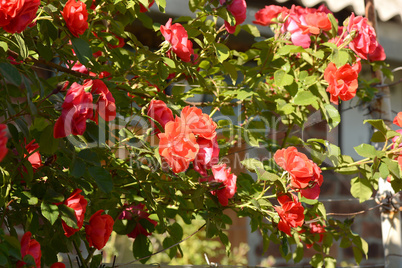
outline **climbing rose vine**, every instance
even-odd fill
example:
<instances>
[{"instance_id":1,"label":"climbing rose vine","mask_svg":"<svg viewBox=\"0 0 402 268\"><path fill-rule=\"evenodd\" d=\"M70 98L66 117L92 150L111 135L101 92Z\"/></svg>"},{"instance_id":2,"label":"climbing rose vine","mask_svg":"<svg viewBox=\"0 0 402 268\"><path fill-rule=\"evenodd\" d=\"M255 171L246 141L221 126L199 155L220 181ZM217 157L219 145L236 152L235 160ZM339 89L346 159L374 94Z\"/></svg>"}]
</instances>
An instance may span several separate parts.
<instances>
[{"instance_id":1,"label":"climbing rose vine","mask_svg":"<svg viewBox=\"0 0 402 268\"><path fill-rule=\"evenodd\" d=\"M330 172L352 175L351 194L362 202L370 198L380 178L387 178L396 192L401 190L401 130L393 131L381 120L365 120L375 128L372 141L385 143L381 151L368 143L356 147L356 152L366 160L361 161L342 154L338 146L318 137L299 135L310 115L317 112L332 130L340 124L341 117L335 105L351 100L370 102L377 89L362 81L361 68L368 65L377 70L386 70L385 52L366 18L352 14L343 22L338 21L325 5L316 8L267 6L252 15L245 0L184 1L193 15L181 17L160 16L169 5L169 1L71 0L13 0L0 2L0 106L0 221L3 228L0 234L0 267L69 267L69 260L77 261L84 267L99 267L103 256L97 250L108 252L116 236L130 237L133 248L133 259L144 263L161 247L167 249L159 253L174 258L178 252L187 254L178 247L184 238L183 229L200 217L205 223L197 232L205 232L207 239L219 239L231 251L230 241L226 231L233 221L225 213L231 209L235 217L249 218L252 231L260 233L265 245L279 242L283 258L301 262L308 247L315 251L309 263L316 267L336 263L332 250L337 241L348 241L358 264L367 253L367 242L351 231L352 220L330 218L320 197ZM234 47L232 39L241 33L248 42ZM394 127L402 127L402 111L394 119ZM255 148L264 149L263 157L250 157ZM273 36L261 36L260 30L270 26ZM160 243L152 237L159 233L165 239ZM253 24L245 24L248 18Z\"/></svg>"}]
</instances>

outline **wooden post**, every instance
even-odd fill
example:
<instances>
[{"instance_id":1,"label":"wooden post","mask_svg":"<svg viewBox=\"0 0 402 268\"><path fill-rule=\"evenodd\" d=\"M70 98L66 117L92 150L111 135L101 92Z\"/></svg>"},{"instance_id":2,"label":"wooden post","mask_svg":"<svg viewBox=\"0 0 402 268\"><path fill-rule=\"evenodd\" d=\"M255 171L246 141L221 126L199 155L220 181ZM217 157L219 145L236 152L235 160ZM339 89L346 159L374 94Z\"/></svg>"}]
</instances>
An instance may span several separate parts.
<instances>
[{"instance_id":1,"label":"wooden post","mask_svg":"<svg viewBox=\"0 0 402 268\"><path fill-rule=\"evenodd\" d=\"M386 268L402 268L402 262L400 258L402 254L401 231L401 218L399 209L395 209L392 205L393 196L395 193L386 178L379 178L379 189L377 195L377 199L386 205L382 207L381 214L381 220L382 238L384 251L385 265ZM373 119L383 119L387 126L390 126L392 122L390 95L390 91L389 87L380 87L378 91L377 97L370 106L371 109L370 114ZM365 0L365 14L368 21L375 30L377 25L375 11L374 0ZM383 77L381 71L379 70L372 73L373 77L378 78L381 84L383 84Z\"/></svg>"}]
</instances>

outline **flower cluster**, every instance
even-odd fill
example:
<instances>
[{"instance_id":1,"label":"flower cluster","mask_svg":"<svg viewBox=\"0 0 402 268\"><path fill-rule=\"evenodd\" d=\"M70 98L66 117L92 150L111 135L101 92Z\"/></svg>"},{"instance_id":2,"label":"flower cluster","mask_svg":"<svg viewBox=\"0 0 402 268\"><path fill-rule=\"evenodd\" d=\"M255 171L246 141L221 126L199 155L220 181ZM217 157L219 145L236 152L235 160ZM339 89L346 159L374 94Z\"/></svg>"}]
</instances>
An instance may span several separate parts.
<instances>
[{"instance_id":1,"label":"flower cluster","mask_svg":"<svg viewBox=\"0 0 402 268\"><path fill-rule=\"evenodd\" d=\"M159 153L172 169L176 173L185 171L189 166L189 164L197 158L197 165L199 170L203 173L203 168L209 168L212 160L212 157L205 153L205 150L212 151L217 148L216 143L216 123L206 114L202 113L201 109L188 106L183 109L180 117L176 117L175 121L162 121L162 118L171 119L171 112L169 108L164 107L156 114L155 105L151 105L148 111L149 116L158 115L155 120L165 125L164 129L165 133L159 133L158 136L160 140L159 145ZM199 141L203 147L203 153L197 157L200 148ZM207 148L213 148L210 150Z\"/></svg>"},{"instance_id":2,"label":"flower cluster","mask_svg":"<svg viewBox=\"0 0 402 268\"><path fill-rule=\"evenodd\" d=\"M327 13L332 13L322 4L318 9L312 8L305 8L293 5L290 9L273 5L270 6L267 6L256 13L254 23L266 26L272 24L280 24L282 33L290 33L290 38L293 44L305 48L310 47L311 41L310 35L317 35L321 33L330 31L332 27Z\"/></svg>"},{"instance_id":3,"label":"flower cluster","mask_svg":"<svg viewBox=\"0 0 402 268\"><path fill-rule=\"evenodd\" d=\"M120 213L119 219L125 219L129 221L133 221L135 222L133 230L131 232L127 234L127 236L134 239L140 234L147 236L151 235L151 233L146 229L142 226L141 221L145 220L152 224L155 227L157 224L157 222L149 218L150 213L147 213L147 209L146 209L144 204L137 204L139 205L127 207L121 214Z\"/></svg>"},{"instance_id":4,"label":"flower cluster","mask_svg":"<svg viewBox=\"0 0 402 268\"><path fill-rule=\"evenodd\" d=\"M188 36L187 32L184 27L180 23L176 23L172 25L172 19L170 18L166 24L160 26L160 30L162 34L166 41L170 44L173 51L182 61L186 62L190 62L194 57L193 44L189 39L188 41Z\"/></svg>"},{"instance_id":5,"label":"flower cluster","mask_svg":"<svg viewBox=\"0 0 402 268\"><path fill-rule=\"evenodd\" d=\"M0 1L0 25L3 29L9 33L20 33L26 29L32 22L35 18L38 9L40 4L40 0L10 0L6 1Z\"/></svg>"},{"instance_id":6,"label":"flower cluster","mask_svg":"<svg viewBox=\"0 0 402 268\"><path fill-rule=\"evenodd\" d=\"M321 174L321 170L312 160L308 159L306 155L297 151L296 147L288 147L288 148L279 150L274 154L274 158L275 162L289 174L290 180L290 188L300 192L302 196L311 199L318 199L320 192L320 188L323 182L323 177Z\"/></svg>"},{"instance_id":7,"label":"flower cluster","mask_svg":"<svg viewBox=\"0 0 402 268\"><path fill-rule=\"evenodd\" d=\"M282 194L278 196L278 201L281 206L274 206L274 207L278 214L280 218L278 225L278 229L283 232L290 236L291 236L291 228L294 228L302 226L304 219L304 209L302 205L298 200L297 196L293 194L288 195L286 194Z\"/></svg>"},{"instance_id":8,"label":"flower cluster","mask_svg":"<svg viewBox=\"0 0 402 268\"><path fill-rule=\"evenodd\" d=\"M83 85L74 82L68 90L64 101L62 105L62 111L61 115L56 122L54 128L54 138L62 138L71 134L76 135L82 135L86 129L86 120L90 119L98 123L98 115L106 121L114 120L116 116L116 110L115 101L111 93L103 81L97 79L95 80L85 80ZM97 102L94 106L93 102L93 96L96 96Z\"/></svg>"},{"instance_id":9,"label":"flower cluster","mask_svg":"<svg viewBox=\"0 0 402 268\"><path fill-rule=\"evenodd\" d=\"M63 11L61 12L64 19L66 23L67 27L73 36L78 37L83 34L88 28L88 14L86 6L86 4L79 0L76 3L76 0L69 0L64 7Z\"/></svg>"},{"instance_id":10,"label":"flower cluster","mask_svg":"<svg viewBox=\"0 0 402 268\"><path fill-rule=\"evenodd\" d=\"M159 153L172 169L175 174L186 170L193 161L194 169L204 178L200 180L219 184L218 190L212 190L212 194L216 195L221 205L228 206L228 199L232 198L237 190L236 185L237 176L231 173L231 169L226 167L226 164L217 164L219 161L219 150L216 134L216 123L206 114L202 113L202 110L196 107L187 106L181 111L181 115L173 120L173 114L163 101L152 101L149 106L147 114L165 128L163 133L158 133L159 141ZM208 169L212 170L212 175L208 176Z\"/></svg>"}]
</instances>

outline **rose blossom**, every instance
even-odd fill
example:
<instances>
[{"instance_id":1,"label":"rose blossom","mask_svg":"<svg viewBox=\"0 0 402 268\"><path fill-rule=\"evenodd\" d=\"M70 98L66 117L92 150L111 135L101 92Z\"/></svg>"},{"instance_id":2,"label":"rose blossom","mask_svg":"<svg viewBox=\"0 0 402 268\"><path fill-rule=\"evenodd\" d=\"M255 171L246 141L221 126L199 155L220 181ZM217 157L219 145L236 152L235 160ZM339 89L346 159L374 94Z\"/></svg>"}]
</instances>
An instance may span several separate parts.
<instances>
[{"instance_id":1,"label":"rose blossom","mask_svg":"<svg viewBox=\"0 0 402 268\"><path fill-rule=\"evenodd\" d=\"M263 26L267 26L273 23L272 20L277 18L282 12L288 10L286 9L288 8L275 5L268 5L270 6L265 6L265 8L259 10L255 15L255 21L253 21L254 24L258 24Z\"/></svg>"},{"instance_id":2,"label":"rose blossom","mask_svg":"<svg viewBox=\"0 0 402 268\"><path fill-rule=\"evenodd\" d=\"M245 21L247 14L247 5L245 0L232 0L232 2L226 7L229 12L234 16L236 22L235 25L231 26L229 22L225 21L225 26L227 31L232 34L236 31L236 26L241 24ZM220 0L220 4L222 5L226 3L226 0Z\"/></svg>"},{"instance_id":3,"label":"rose blossom","mask_svg":"<svg viewBox=\"0 0 402 268\"><path fill-rule=\"evenodd\" d=\"M76 3L76 0L68 0L62 12L61 12L68 28L72 34L76 37L78 37L84 33L88 27L88 15L85 3L79 0Z\"/></svg>"},{"instance_id":4,"label":"rose blossom","mask_svg":"<svg viewBox=\"0 0 402 268\"><path fill-rule=\"evenodd\" d=\"M127 236L134 239L140 234L147 236L152 235L141 225L140 220L144 219L148 221L155 226L158 225L156 221L150 219L149 216L150 214L146 212L147 210L144 204L137 204L139 205L129 207L124 210L119 217L119 219L126 219L130 221L132 220L135 221L135 226L134 228Z\"/></svg>"},{"instance_id":5,"label":"rose blossom","mask_svg":"<svg viewBox=\"0 0 402 268\"><path fill-rule=\"evenodd\" d=\"M92 81L89 81L83 85L81 85L75 82L72 84L67 93L64 101L62 107L62 113L56 122L54 128L54 138L62 138L67 136L71 134L76 135L81 135L85 132L86 128L86 120L93 118L93 111L92 106L93 98L91 93L85 91L85 89L92 86Z\"/></svg>"},{"instance_id":6,"label":"rose blossom","mask_svg":"<svg viewBox=\"0 0 402 268\"><path fill-rule=\"evenodd\" d=\"M7 135L7 130L6 132L7 126L4 124L0 124L0 162L2 161L7 154L8 151L7 144L8 139L6 135Z\"/></svg>"},{"instance_id":7,"label":"rose blossom","mask_svg":"<svg viewBox=\"0 0 402 268\"><path fill-rule=\"evenodd\" d=\"M374 53L379 45L377 39L376 33L373 27L368 24L368 19L361 16L355 16L353 12L349 19L349 23L348 24L347 29L350 34L355 34L353 40L349 43L349 47L359 56L366 60L368 55ZM380 49L380 55L381 53L381 47Z\"/></svg>"},{"instance_id":8,"label":"rose blossom","mask_svg":"<svg viewBox=\"0 0 402 268\"><path fill-rule=\"evenodd\" d=\"M303 31L304 34L309 33L317 35L319 34L321 30L326 31L330 31L332 27L332 26L327 13L321 12L314 12L316 13L311 13L303 15L301 19L305 24L300 26Z\"/></svg>"},{"instance_id":9,"label":"rose blossom","mask_svg":"<svg viewBox=\"0 0 402 268\"><path fill-rule=\"evenodd\" d=\"M182 120L177 117L175 121L168 122L165 126L165 133L159 133L158 136L160 140L159 143L159 153L172 169L174 173L179 173L184 171L189 167L190 162L194 160L199 150L199 146L196 141L194 134L185 129L185 128L182 124Z\"/></svg>"},{"instance_id":10,"label":"rose blossom","mask_svg":"<svg viewBox=\"0 0 402 268\"><path fill-rule=\"evenodd\" d=\"M296 195L292 194L292 198L288 195L283 194L283 195L278 196L278 201L281 206L273 206L279 215L280 219L278 225L278 229L291 236L291 228L299 227L303 225L304 219L304 209L302 205L298 200Z\"/></svg>"},{"instance_id":11,"label":"rose blossom","mask_svg":"<svg viewBox=\"0 0 402 268\"><path fill-rule=\"evenodd\" d=\"M88 203L86 199L80 194L83 191L80 189L75 189L71 194L71 195L62 203L68 207L73 209L76 217L77 223L78 228L73 228L67 225L63 219L62 221L62 226L64 230L67 237L71 236L82 228L84 220L87 204Z\"/></svg>"},{"instance_id":12,"label":"rose blossom","mask_svg":"<svg viewBox=\"0 0 402 268\"><path fill-rule=\"evenodd\" d=\"M395 117L393 121L393 124L398 125L396 126L402 127L402 112L398 112L398 113Z\"/></svg>"},{"instance_id":13,"label":"rose blossom","mask_svg":"<svg viewBox=\"0 0 402 268\"><path fill-rule=\"evenodd\" d=\"M219 201L222 206L227 206L228 204L228 200L234 196L237 190L236 182L237 180L237 176L231 173L231 167L227 168L225 164L218 164L220 165L216 165L212 166L213 179L209 181L214 182L218 182L222 184L219 188L211 193L217 196Z\"/></svg>"},{"instance_id":14,"label":"rose blossom","mask_svg":"<svg viewBox=\"0 0 402 268\"><path fill-rule=\"evenodd\" d=\"M39 145L35 142L35 139L28 144L26 144L26 139L25 142L25 148L29 155L27 159L31 164L34 172L43 165L39 151L36 149L39 149ZM27 155L24 154L24 159Z\"/></svg>"},{"instance_id":15,"label":"rose blossom","mask_svg":"<svg viewBox=\"0 0 402 268\"><path fill-rule=\"evenodd\" d=\"M188 36L187 32L184 27L180 23L176 23L172 25L172 19L170 18L166 24L160 26L160 30L166 41L170 43L173 51L182 61L186 62L190 62L194 53L192 41L188 40Z\"/></svg>"},{"instance_id":16,"label":"rose blossom","mask_svg":"<svg viewBox=\"0 0 402 268\"><path fill-rule=\"evenodd\" d=\"M99 210L93 214L89 220L89 224L85 226L86 238L89 243L89 246L92 247L92 246L99 250L103 248L107 242L113 230L114 221L112 217L106 214L101 216L103 210Z\"/></svg>"},{"instance_id":17,"label":"rose blossom","mask_svg":"<svg viewBox=\"0 0 402 268\"><path fill-rule=\"evenodd\" d=\"M325 70L324 74L324 78L329 84L326 90L331 96L331 100L334 104L338 104L338 96L341 100L346 101L352 99L356 95L356 91L358 86L358 74L361 68L360 62L351 66L348 63L339 68L338 69L334 63L330 62Z\"/></svg>"},{"instance_id":18,"label":"rose blossom","mask_svg":"<svg viewBox=\"0 0 402 268\"><path fill-rule=\"evenodd\" d=\"M185 106L181 113L181 118L186 129L190 131L195 135L197 135L206 139L212 140L216 135L216 130L217 124L206 114L202 113L202 110L196 107Z\"/></svg>"},{"instance_id":19,"label":"rose blossom","mask_svg":"<svg viewBox=\"0 0 402 268\"><path fill-rule=\"evenodd\" d=\"M162 127L164 129L166 124L171 121L174 121L174 117L172 111L167 107L166 103L161 100L156 100L152 99L150 103L148 108L147 115L159 123ZM160 133L159 129L156 125L153 120L150 119L151 127L153 127L155 131L155 133Z\"/></svg>"},{"instance_id":20,"label":"rose blossom","mask_svg":"<svg viewBox=\"0 0 402 268\"><path fill-rule=\"evenodd\" d=\"M98 125L98 115L107 122L114 120L116 116L116 109L115 100L112 94L102 80L97 79L92 81L92 87L91 92L93 95L97 95L97 101L93 119Z\"/></svg>"},{"instance_id":21,"label":"rose blossom","mask_svg":"<svg viewBox=\"0 0 402 268\"><path fill-rule=\"evenodd\" d=\"M193 163L194 165L194 170L196 170L202 176L207 176L207 169L210 169L211 167L219 162L219 152L220 150L217 142L217 138L215 136L215 138L211 140L200 137L196 140L199 146L199 150Z\"/></svg>"},{"instance_id":22,"label":"rose blossom","mask_svg":"<svg viewBox=\"0 0 402 268\"><path fill-rule=\"evenodd\" d=\"M319 195L320 191L320 187L323 181L323 177L321 174L321 170L312 160L308 159L306 155L302 153L298 152L296 148L291 146L285 149L278 150L274 155L274 159L277 164L289 173L290 177L290 185L293 189L300 190L301 194L307 198L312 199L317 199Z\"/></svg>"},{"instance_id":23,"label":"rose blossom","mask_svg":"<svg viewBox=\"0 0 402 268\"><path fill-rule=\"evenodd\" d=\"M35 17L40 4L40 0L9 0L5 1L0 1L0 27L3 27L6 32L10 33L20 33L26 29L32 22Z\"/></svg>"},{"instance_id":24,"label":"rose blossom","mask_svg":"<svg viewBox=\"0 0 402 268\"><path fill-rule=\"evenodd\" d=\"M36 267L39 268L41 267L41 249L40 245L35 239L31 239L32 234L28 231L23 235L20 243L21 245L21 258L23 258L27 255L31 255L34 259ZM22 261L18 261L17 264L17 268L23 267L26 263Z\"/></svg>"}]
</instances>

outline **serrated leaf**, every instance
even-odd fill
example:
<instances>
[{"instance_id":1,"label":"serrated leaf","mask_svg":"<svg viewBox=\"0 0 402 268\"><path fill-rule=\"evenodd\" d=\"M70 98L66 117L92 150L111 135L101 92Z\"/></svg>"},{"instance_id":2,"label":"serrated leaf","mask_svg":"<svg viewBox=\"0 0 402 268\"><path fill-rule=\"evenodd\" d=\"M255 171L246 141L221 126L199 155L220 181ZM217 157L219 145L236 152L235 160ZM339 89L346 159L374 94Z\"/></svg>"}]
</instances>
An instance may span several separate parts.
<instances>
[{"instance_id":1,"label":"serrated leaf","mask_svg":"<svg viewBox=\"0 0 402 268\"><path fill-rule=\"evenodd\" d=\"M134 258L139 259L146 257L151 255L153 247L151 242L148 238L148 237L142 234L139 234L135 239L132 247L133 253ZM139 261L144 264L149 258L145 258Z\"/></svg>"},{"instance_id":2,"label":"serrated leaf","mask_svg":"<svg viewBox=\"0 0 402 268\"><path fill-rule=\"evenodd\" d=\"M274 74L274 81L275 85L281 87L285 86L290 85L292 84L294 80L293 76L290 75L285 72L284 70L280 69L281 70L277 70Z\"/></svg>"},{"instance_id":3,"label":"serrated leaf","mask_svg":"<svg viewBox=\"0 0 402 268\"><path fill-rule=\"evenodd\" d=\"M71 41L75 52L77 56L79 61L84 65L88 64L89 62L92 58L92 52L91 48L88 43L84 40L79 38L72 38Z\"/></svg>"},{"instance_id":4,"label":"serrated leaf","mask_svg":"<svg viewBox=\"0 0 402 268\"><path fill-rule=\"evenodd\" d=\"M387 128L383 120L379 119L368 119L370 120L365 120L364 119L363 124L368 123L373 127L378 130L385 136L387 132Z\"/></svg>"},{"instance_id":5,"label":"serrated leaf","mask_svg":"<svg viewBox=\"0 0 402 268\"><path fill-rule=\"evenodd\" d=\"M22 79L20 74L17 68L7 62L4 62L0 63L0 72L6 79L8 81L12 83L17 86L20 86Z\"/></svg>"},{"instance_id":6,"label":"serrated leaf","mask_svg":"<svg viewBox=\"0 0 402 268\"><path fill-rule=\"evenodd\" d=\"M110 193L112 191L113 187L113 180L111 175L108 171L101 167L97 166L93 166L88 168L88 170L90 174L96 182L98 186L102 191L106 193Z\"/></svg>"},{"instance_id":7,"label":"serrated leaf","mask_svg":"<svg viewBox=\"0 0 402 268\"><path fill-rule=\"evenodd\" d=\"M330 129L334 128L341 122L341 118L339 113L337 109L333 106L330 104L325 104L324 107L324 114L330 127Z\"/></svg>"},{"instance_id":8,"label":"serrated leaf","mask_svg":"<svg viewBox=\"0 0 402 268\"><path fill-rule=\"evenodd\" d=\"M361 145L354 147L354 149L356 152L358 154L363 157L374 158L379 155L378 154L378 153L374 146L367 144L361 144Z\"/></svg>"},{"instance_id":9,"label":"serrated leaf","mask_svg":"<svg viewBox=\"0 0 402 268\"><path fill-rule=\"evenodd\" d=\"M367 179L363 178L356 177L351 180L351 189L350 189L352 196L359 199L360 203L361 203L369 199L372 195L373 191L370 183Z\"/></svg>"},{"instance_id":10,"label":"serrated leaf","mask_svg":"<svg viewBox=\"0 0 402 268\"><path fill-rule=\"evenodd\" d=\"M305 106L313 104L315 101L316 103L317 98L314 94L309 91L299 91L296 95L293 100L293 103L297 105L301 105Z\"/></svg>"},{"instance_id":11,"label":"serrated leaf","mask_svg":"<svg viewBox=\"0 0 402 268\"><path fill-rule=\"evenodd\" d=\"M229 48L225 45L220 43L216 43L215 46L215 51L219 61L220 62L222 63L223 62L229 57L230 53L230 52Z\"/></svg>"},{"instance_id":12,"label":"serrated leaf","mask_svg":"<svg viewBox=\"0 0 402 268\"><path fill-rule=\"evenodd\" d=\"M43 202L42 201L41 207L41 211L43 216L53 225L57 219L59 215L59 211L58 206L54 205L55 204L50 204Z\"/></svg>"}]
</instances>

